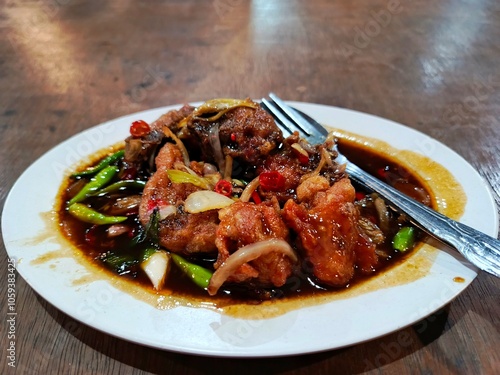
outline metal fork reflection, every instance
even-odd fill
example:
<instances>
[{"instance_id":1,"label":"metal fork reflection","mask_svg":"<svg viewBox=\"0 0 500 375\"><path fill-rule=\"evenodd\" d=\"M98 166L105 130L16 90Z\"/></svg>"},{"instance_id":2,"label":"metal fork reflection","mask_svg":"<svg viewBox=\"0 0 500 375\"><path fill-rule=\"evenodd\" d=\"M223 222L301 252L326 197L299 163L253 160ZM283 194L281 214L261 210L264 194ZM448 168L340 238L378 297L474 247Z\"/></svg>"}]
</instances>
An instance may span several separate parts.
<instances>
[{"instance_id":1,"label":"metal fork reflection","mask_svg":"<svg viewBox=\"0 0 500 375\"><path fill-rule=\"evenodd\" d=\"M468 260L477 267L500 278L500 241L466 225L453 220L409 197L387 184L377 179L349 161L345 156L338 152L337 163L346 164L346 171L352 179L369 190L378 193L392 209L408 216L414 224L438 240L455 248ZM271 114L286 137L296 131L311 143L323 143L328 133L326 129L309 116L291 107L274 94L270 92L269 96L270 100L263 98L261 106Z\"/></svg>"}]
</instances>

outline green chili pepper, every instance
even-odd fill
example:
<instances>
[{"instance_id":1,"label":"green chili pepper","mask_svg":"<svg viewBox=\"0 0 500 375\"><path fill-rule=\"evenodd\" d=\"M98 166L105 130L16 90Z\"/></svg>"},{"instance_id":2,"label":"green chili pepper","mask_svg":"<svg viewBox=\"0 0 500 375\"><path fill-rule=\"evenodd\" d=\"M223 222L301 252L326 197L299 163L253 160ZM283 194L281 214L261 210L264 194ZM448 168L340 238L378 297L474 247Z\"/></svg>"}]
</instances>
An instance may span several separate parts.
<instances>
[{"instance_id":1,"label":"green chili pepper","mask_svg":"<svg viewBox=\"0 0 500 375\"><path fill-rule=\"evenodd\" d=\"M177 266L197 285L206 290L213 273L209 270L205 268L187 261L185 259L178 255L171 253L172 259Z\"/></svg>"},{"instance_id":2,"label":"green chili pepper","mask_svg":"<svg viewBox=\"0 0 500 375\"><path fill-rule=\"evenodd\" d=\"M75 203L69 206L68 211L71 215L80 220L88 223L100 225L109 224L119 223L124 221L128 218L125 216L108 216L101 213L92 209L85 205L80 203Z\"/></svg>"},{"instance_id":3,"label":"green chili pepper","mask_svg":"<svg viewBox=\"0 0 500 375\"><path fill-rule=\"evenodd\" d=\"M98 164L90 168L83 171L73 173L70 177L82 177L91 176L95 174L124 156L124 150L120 150L113 154L108 156L100 161Z\"/></svg>"},{"instance_id":4,"label":"green chili pepper","mask_svg":"<svg viewBox=\"0 0 500 375\"><path fill-rule=\"evenodd\" d=\"M108 166L103 169L86 184L68 203L68 206L81 201L85 199L88 195L100 189L110 182L119 170L117 166Z\"/></svg>"},{"instance_id":5,"label":"green chili pepper","mask_svg":"<svg viewBox=\"0 0 500 375\"><path fill-rule=\"evenodd\" d=\"M399 251L403 252L413 247L415 240L415 228L411 227L402 227L396 234L393 239L393 248Z\"/></svg>"},{"instance_id":6,"label":"green chili pepper","mask_svg":"<svg viewBox=\"0 0 500 375\"><path fill-rule=\"evenodd\" d=\"M104 188L87 195L90 196L102 196L107 194L116 192L122 189L134 189L141 190L145 187L146 183L145 181L137 180L123 180L114 183Z\"/></svg>"}]
</instances>

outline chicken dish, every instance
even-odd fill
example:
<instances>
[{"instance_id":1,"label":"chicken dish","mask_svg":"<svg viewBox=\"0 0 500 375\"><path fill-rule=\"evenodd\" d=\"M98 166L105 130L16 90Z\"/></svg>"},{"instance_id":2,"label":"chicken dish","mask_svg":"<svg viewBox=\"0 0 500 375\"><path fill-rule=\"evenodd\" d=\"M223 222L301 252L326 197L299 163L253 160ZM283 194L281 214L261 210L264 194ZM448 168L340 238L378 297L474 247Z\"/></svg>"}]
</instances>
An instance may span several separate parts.
<instances>
[{"instance_id":1,"label":"chicken dish","mask_svg":"<svg viewBox=\"0 0 500 375\"><path fill-rule=\"evenodd\" d=\"M181 293L194 289L210 298L220 295L231 295L259 301L299 294L305 290L335 290L348 287L357 280L372 276L412 250L420 233L404 217L389 210L382 199L353 185L343 166L336 162L335 137L329 137L321 144L310 144L296 133L285 139L273 118L253 100L215 99L196 107L188 105L170 111L151 123L138 119L130 125L130 135L125 140L125 147L114 151L68 177L62 193L59 216L63 233L94 262L119 275L135 279L157 291L168 290ZM430 196L409 171L375 154L345 145L345 153L359 164L411 196L430 206Z\"/></svg>"}]
</instances>

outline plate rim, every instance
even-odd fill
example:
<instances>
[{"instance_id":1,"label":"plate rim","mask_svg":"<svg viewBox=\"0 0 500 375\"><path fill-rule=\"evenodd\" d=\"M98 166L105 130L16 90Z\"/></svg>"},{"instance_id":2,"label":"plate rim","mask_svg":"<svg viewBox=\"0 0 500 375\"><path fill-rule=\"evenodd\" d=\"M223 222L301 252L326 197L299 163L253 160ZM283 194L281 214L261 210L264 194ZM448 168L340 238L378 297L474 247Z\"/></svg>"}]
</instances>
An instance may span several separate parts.
<instances>
[{"instance_id":1,"label":"plate rim","mask_svg":"<svg viewBox=\"0 0 500 375\"><path fill-rule=\"evenodd\" d=\"M128 338L116 333L101 329L75 316L71 308L65 306L53 305L58 309L84 324L107 334L142 345L159 349L175 352L209 356L226 357L275 357L309 353L335 349L368 341L401 329L424 318L442 306L438 307L434 310L414 321L409 322L389 331L382 331L377 334L355 342L347 342L342 345L310 347L306 351L296 350L287 350L281 351L277 350L273 353L251 352L247 354L241 351L229 352L223 352L209 348L205 350L185 347L158 346L155 342L138 341L133 338ZM32 163L16 180L12 186L4 202L1 225L7 256L11 258L8 242L11 235L5 231L8 215L4 215L11 206L14 195L19 183L35 169L38 164L58 149L70 144L88 133L105 126L117 124L134 117L154 114L183 106L180 104L159 107L124 115L91 127L71 136L50 149ZM481 179L488 196L494 208L493 217L488 220L494 221L493 232L487 234L498 236L498 230L499 216L492 190L483 177L460 155L451 148L420 131L394 121L370 114L349 109L313 103L289 101L289 103L298 107L303 110L319 108L325 111L338 111L348 113L352 116L366 116L377 121L386 122L437 142L439 146L444 148L462 163L470 167L474 172L475 176ZM46 298L33 283L23 265L18 272L34 291L38 293L52 305L52 300ZM476 276L474 276L461 290L446 301L443 306L455 298L466 289ZM202 102L193 102L192 105L196 105ZM62 180L56 183L59 187Z\"/></svg>"}]
</instances>

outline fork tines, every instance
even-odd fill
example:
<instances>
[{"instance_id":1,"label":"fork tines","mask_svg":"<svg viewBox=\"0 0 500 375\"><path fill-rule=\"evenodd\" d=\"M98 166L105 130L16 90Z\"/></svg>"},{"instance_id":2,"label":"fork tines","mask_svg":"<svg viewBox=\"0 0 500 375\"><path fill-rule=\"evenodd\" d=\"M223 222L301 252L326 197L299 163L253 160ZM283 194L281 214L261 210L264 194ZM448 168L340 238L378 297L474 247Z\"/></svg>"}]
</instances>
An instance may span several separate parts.
<instances>
[{"instance_id":1,"label":"fork tines","mask_svg":"<svg viewBox=\"0 0 500 375\"><path fill-rule=\"evenodd\" d=\"M285 137L291 135L294 131L298 131L300 136L307 139L312 143L321 143L328 134L326 129L310 117L294 108L291 107L273 93L269 93L270 100L263 98L261 104L263 108L271 114L272 114Z\"/></svg>"}]
</instances>

